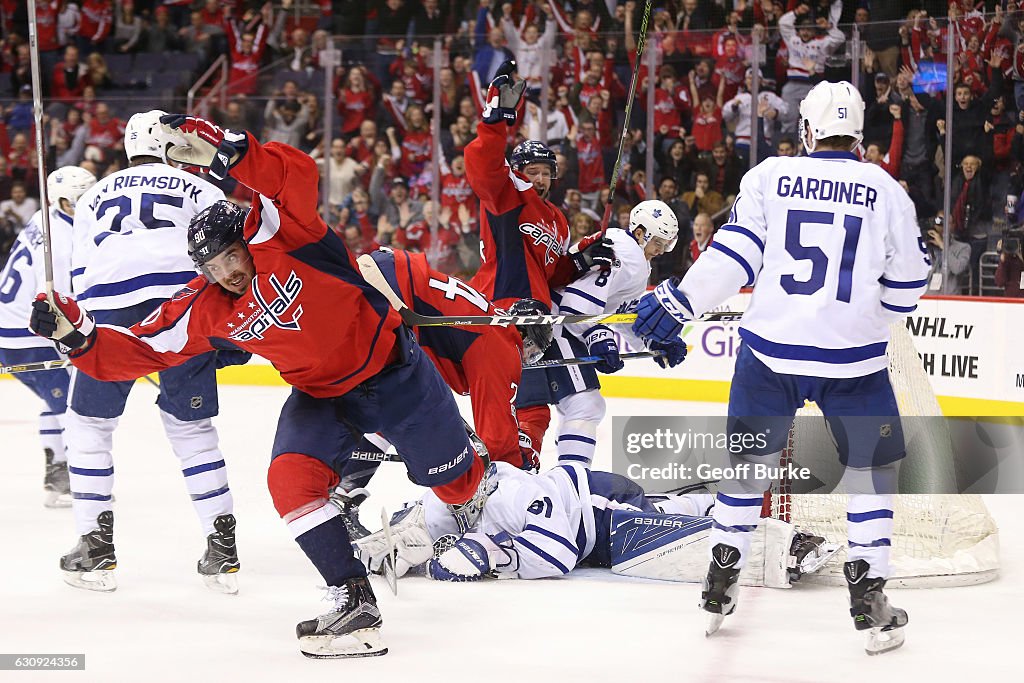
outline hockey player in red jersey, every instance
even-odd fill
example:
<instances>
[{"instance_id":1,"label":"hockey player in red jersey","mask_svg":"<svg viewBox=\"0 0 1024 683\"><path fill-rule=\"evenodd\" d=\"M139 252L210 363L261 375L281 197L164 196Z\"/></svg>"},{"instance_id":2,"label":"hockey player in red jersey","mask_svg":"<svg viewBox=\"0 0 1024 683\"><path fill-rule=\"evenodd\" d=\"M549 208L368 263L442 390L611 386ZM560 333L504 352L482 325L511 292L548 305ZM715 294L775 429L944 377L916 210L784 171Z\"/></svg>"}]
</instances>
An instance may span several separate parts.
<instances>
[{"instance_id":1,"label":"hockey player in red jersey","mask_svg":"<svg viewBox=\"0 0 1024 683\"><path fill-rule=\"evenodd\" d=\"M514 301L527 298L536 299L551 307L550 288L567 284L595 264L609 267L614 257L609 247L598 239L581 252L570 256L568 223L560 210L548 200L552 183L557 177L556 157L541 141L529 140L515 146L509 163L505 160L506 130L515 123L526 82L515 78L515 61L502 64L490 86L476 137L465 149L467 172L473 190L480 199L481 268L470 283L500 308L507 308Z\"/></svg>"},{"instance_id":2,"label":"hockey player in red jersey","mask_svg":"<svg viewBox=\"0 0 1024 683\"><path fill-rule=\"evenodd\" d=\"M268 485L275 505L301 548L325 580L335 607L325 615L296 625L302 653L314 658L382 655L388 652L380 636L381 617L362 565L353 557L349 538L337 508L328 502L329 493L339 481L338 473L363 433L380 432L401 450L412 479L434 491L469 523L479 514L491 468L472 449L450 390L383 296L361 278L352 255L318 215L318 178L315 163L301 151L280 143L259 144L250 134L222 130L203 119L173 115L162 117L165 133L181 135L189 144L168 147L168 157L181 163L209 168L215 178L230 175L253 191L252 207L247 214L229 202L218 202L196 216L189 227L189 252L202 275L132 329L98 326L75 301L58 294L37 297L30 325L34 332L59 342L82 372L101 380L128 380L167 368L214 348L239 348L268 358L294 389L282 409L268 473ZM423 420L423 406L431 406L430 420Z\"/></svg>"}]
</instances>

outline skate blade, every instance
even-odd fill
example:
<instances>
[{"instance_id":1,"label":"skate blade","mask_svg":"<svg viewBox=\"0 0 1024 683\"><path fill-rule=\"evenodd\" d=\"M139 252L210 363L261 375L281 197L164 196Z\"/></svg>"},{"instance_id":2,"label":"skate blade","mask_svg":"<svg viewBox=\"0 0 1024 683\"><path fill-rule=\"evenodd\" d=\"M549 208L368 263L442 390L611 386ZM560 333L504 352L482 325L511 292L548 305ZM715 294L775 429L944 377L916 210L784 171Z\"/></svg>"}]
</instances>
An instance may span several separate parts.
<instances>
[{"instance_id":1,"label":"skate blade","mask_svg":"<svg viewBox=\"0 0 1024 683\"><path fill-rule=\"evenodd\" d=\"M300 650L305 657L317 659L350 658L380 656L387 654L388 650L383 642L379 629L374 628L355 631L348 635L336 636L327 635L321 636L306 636L299 639Z\"/></svg>"},{"instance_id":2,"label":"skate blade","mask_svg":"<svg viewBox=\"0 0 1024 683\"><path fill-rule=\"evenodd\" d=\"M98 592L112 592L116 590L117 586L113 571L109 569L107 570L99 570L87 572L78 572L62 570L64 581L69 585L78 588Z\"/></svg>"},{"instance_id":3,"label":"skate blade","mask_svg":"<svg viewBox=\"0 0 1024 683\"><path fill-rule=\"evenodd\" d=\"M55 491L47 491L44 500L44 507L51 509L68 508L72 506L72 501L70 493L62 493Z\"/></svg>"},{"instance_id":4,"label":"skate blade","mask_svg":"<svg viewBox=\"0 0 1024 683\"><path fill-rule=\"evenodd\" d=\"M868 655L878 655L899 648L904 644L905 638L905 634L903 628L897 628L888 630L884 630L880 627L873 627L868 633L865 650Z\"/></svg>"},{"instance_id":5,"label":"skate blade","mask_svg":"<svg viewBox=\"0 0 1024 683\"><path fill-rule=\"evenodd\" d=\"M719 630L724 620L725 616L721 614L709 614L706 626L705 635L706 637L710 637Z\"/></svg>"},{"instance_id":6,"label":"skate blade","mask_svg":"<svg viewBox=\"0 0 1024 683\"><path fill-rule=\"evenodd\" d=\"M222 573L211 575L200 574L205 585L212 590L224 594L233 595L237 595L239 591L238 581L236 573Z\"/></svg>"}]
</instances>

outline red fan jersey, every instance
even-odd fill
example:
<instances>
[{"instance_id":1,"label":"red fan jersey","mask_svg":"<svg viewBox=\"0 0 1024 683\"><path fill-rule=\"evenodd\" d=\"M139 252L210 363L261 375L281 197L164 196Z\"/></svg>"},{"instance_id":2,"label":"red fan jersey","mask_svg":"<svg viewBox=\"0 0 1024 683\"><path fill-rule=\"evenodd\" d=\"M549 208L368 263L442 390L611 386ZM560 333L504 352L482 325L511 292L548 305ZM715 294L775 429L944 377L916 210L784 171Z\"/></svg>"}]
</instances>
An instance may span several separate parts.
<instances>
[{"instance_id":1,"label":"red fan jersey","mask_svg":"<svg viewBox=\"0 0 1024 683\"><path fill-rule=\"evenodd\" d=\"M481 267L470 283L499 307L505 308L518 299L534 298L551 306L549 281L554 281L569 260L566 254L570 243L568 225L564 216L554 204L540 197L530 182L512 171L504 157L506 125L479 122L477 127L478 137L465 148L465 159L470 183L480 202Z\"/></svg>"},{"instance_id":2,"label":"red fan jersey","mask_svg":"<svg viewBox=\"0 0 1024 683\"><path fill-rule=\"evenodd\" d=\"M335 233L328 229L318 212L318 171L311 157L281 142L262 145L249 135L247 152L230 172L234 178L254 191L252 205L245 222L244 235L257 272L248 291L239 298L201 276L192 280L183 290L130 330L99 325L93 346L75 354L74 364L89 376L104 380L129 380L176 365L214 348L240 348L266 357L289 384L318 399L339 396L381 371L394 357L397 329L402 321L383 296L361 278L353 257Z\"/></svg>"},{"instance_id":3,"label":"red fan jersey","mask_svg":"<svg viewBox=\"0 0 1024 683\"><path fill-rule=\"evenodd\" d=\"M503 460L519 468L523 462L518 440L518 427L514 403L521 377L521 358L522 340L515 328L498 326L444 327L415 327L418 341L453 390L471 398L475 429L485 444L492 460ZM453 276L446 275L431 268L424 254L383 250L374 253L374 258L391 285L411 309L423 315L469 316L495 314L494 306L480 293Z\"/></svg>"}]
</instances>

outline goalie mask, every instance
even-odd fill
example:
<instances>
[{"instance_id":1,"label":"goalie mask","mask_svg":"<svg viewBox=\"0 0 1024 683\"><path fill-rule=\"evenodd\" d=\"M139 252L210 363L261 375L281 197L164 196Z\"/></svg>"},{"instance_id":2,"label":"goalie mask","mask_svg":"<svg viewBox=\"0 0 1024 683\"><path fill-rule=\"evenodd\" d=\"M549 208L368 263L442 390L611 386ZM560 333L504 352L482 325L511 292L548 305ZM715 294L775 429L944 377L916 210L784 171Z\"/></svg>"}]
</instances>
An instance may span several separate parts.
<instances>
[{"instance_id":1,"label":"goalie mask","mask_svg":"<svg viewBox=\"0 0 1024 683\"><path fill-rule=\"evenodd\" d=\"M523 340L522 360L524 364L532 364L540 360L552 342L553 336L553 330L551 324L541 324L537 325L518 325L517 328ZM522 299L513 303L508 310L508 315L519 316L547 315L551 312L543 303L535 299Z\"/></svg>"},{"instance_id":2,"label":"goalie mask","mask_svg":"<svg viewBox=\"0 0 1024 683\"><path fill-rule=\"evenodd\" d=\"M638 228L644 231L639 245L644 248L653 238L658 238L665 243L665 252L671 252L676 245L678 237L678 220L675 214L667 204L659 200L646 200L636 205L630 213L629 230L631 234Z\"/></svg>"},{"instance_id":3,"label":"goalie mask","mask_svg":"<svg viewBox=\"0 0 1024 683\"><path fill-rule=\"evenodd\" d=\"M193 217L187 230L188 253L198 271L205 275L211 283L219 282L210 272L206 264L230 246L243 239L243 228L246 212L234 203L224 200L219 200Z\"/></svg>"},{"instance_id":4,"label":"goalie mask","mask_svg":"<svg viewBox=\"0 0 1024 683\"><path fill-rule=\"evenodd\" d=\"M800 104L799 112L800 116L799 127L800 138L808 154L813 153L819 140L837 136L853 137L856 141L851 150L862 142L865 110L864 102L859 92L849 82L843 81L835 83L824 81L814 86Z\"/></svg>"}]
</instances>

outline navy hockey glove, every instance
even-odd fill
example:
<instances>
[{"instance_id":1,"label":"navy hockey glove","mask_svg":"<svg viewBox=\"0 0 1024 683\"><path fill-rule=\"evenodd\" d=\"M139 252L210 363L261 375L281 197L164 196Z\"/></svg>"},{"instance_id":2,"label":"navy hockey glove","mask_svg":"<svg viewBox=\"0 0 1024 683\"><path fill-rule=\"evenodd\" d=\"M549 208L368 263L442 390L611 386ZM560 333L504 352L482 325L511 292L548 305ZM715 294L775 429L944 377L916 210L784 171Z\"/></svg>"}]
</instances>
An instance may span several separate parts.
<instances>
[{"instance_id":1,"label":"navy hockey glove","mask_svg":"<svg viewBox=\"0 0 1024 683\"><path fill-rule=\"evenodd\" d=\"M599 373L610 374L622 369L624 364L619 355L619 348L611 331L607 326L599 325L584 333L584 340L588 348L589 355L600 357L601 360L595 363L595 368Z\"/></svg>"},{"instance_id":2,"label":"navy hockey glove","mask_svg":"<svg viewBox=\"0 0 1024 683\"><path fill-rule=\"evenodd\" d=\"M517 119L517 109L526 87L526 80L515 80L517 66L515 61L510 60L503 63L498 69L488 89L485 107L482 114L483 121L488 124L500 123L503 119L508 125L513 125Z\"/></svg>"},{"instance_id":3,"label":"navy hockey glove","mask_svg":"<svg viewBox=\"0 0 1024 683\"><path fill-rule=\"evenodd\" d=\"M694 318L688 299L677 289L679 278L672 278L661 283L652 291L642 297L637 306L637 318L632 327L634 333L650 342L670 342L678 338L685 323Z\"/></svg>"},{"instance_id":4,"label":"navy hockey glove","mask_svg":"<svg viewBox=\"0 0 1024 683\"><path fill-rule=\"evenodd\" d=\"M40 336L56 341L58 351L66 353L87 347L92 342L95 332L95 324L92 315L87 311L79 307L75 300L55 292L51 301L45 293L38 294L32 305L29 324L31 331Z\"/></svg>"},{"instance_id":5,"label":"navy hockey glove","mask_svg":"<svg viewBox=\"0 0 1024 683\"><path fill-rule=\"evenodd\" d=\"M577 246L578 250L570 255L578 275L586 273L595 265L603 272L609 272L615 260L615 255L613 247L613 242L610 238L602 237L599 233L583 238Z\"/></svg>"},{"instance_id":6,"label":"navy hockey glove","mask_svg":"<svg viewBox=\"0 0 1024 683\"><path fill-rule=\"evenodd\" d=\"M476 538L472 538L467 535L456 541L450 548L428 562L427 571L428 577L434 580L460 582L477 581L492 575L488 551L480 540L476 539L483 535L489 544L494 545L484 534L473 534Z\"/></svg>"},{"instance_id":7,"label":"navy hockey glove","mask_svg":"<svg viewBox=\"0 0 1024 683\"><path fill-rule=\"evenodd\" d=\"M676 339L666 343L654 341L650 343L650 351L662 352L662 355L655 356L654 361L663 368L671 368L677 366L685 360L687 352L687 345L680 339Z\"/></svg>"},{"instance_id":8,"label":"navy hockey glove","mask_svg":"<svg viewBox=\"0 0 1024 683\"><path fill-rule=\"evenodd\" d=\"M166 135L182 137L187 144L181 145L171 145L166 152L168 159L183 164L207 168L213 177L221 180L227 177L229 169L239 161L247 149L248 139L245 133L222 129L213 123L204 119L180 114L167 114L159 118Z\"/></svg>"}]
</instances>

